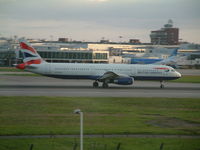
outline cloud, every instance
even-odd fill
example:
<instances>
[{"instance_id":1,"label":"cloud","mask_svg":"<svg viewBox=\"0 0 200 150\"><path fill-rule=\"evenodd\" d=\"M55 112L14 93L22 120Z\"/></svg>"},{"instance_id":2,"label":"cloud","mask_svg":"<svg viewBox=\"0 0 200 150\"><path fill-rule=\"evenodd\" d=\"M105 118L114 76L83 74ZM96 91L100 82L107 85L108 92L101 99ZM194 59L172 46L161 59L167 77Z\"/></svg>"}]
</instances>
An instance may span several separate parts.
<instances>
[{"instance_id":1,"label":"cloud","mask_svg":"<svg viewBox=\"0 0 200 150\"><path fill-rule=\"evenodd\" d=\"M131 35L132 34L139 38L148 39L145 41L149 41L149 34L151 30L159 29L166 23L168 19L172 19L174 22L174 26L180 27L181 34L185 37L190 34L183 31L190 28L199 30L200 22L199 23L200 4L199 0L177 0L126 0L50 0L36 0L32 1L22 0L0 0L0 31L5 33L6 31L12 34L16 32L26 33L38 35L38 33L41 35L56 34L70 31L71 35L75 35L79 38L78 34L82 35L86 33L88 39L94 39L95 35L101 36L105 35L105 37L108 35L115 37L119 34ZM145 36L140 37L139 33ZM55 31L54 34L50 32ZM194 37L200 36L198 35ZM192 37L188 37L188 39Z\"/></svg>"}]
</instances>

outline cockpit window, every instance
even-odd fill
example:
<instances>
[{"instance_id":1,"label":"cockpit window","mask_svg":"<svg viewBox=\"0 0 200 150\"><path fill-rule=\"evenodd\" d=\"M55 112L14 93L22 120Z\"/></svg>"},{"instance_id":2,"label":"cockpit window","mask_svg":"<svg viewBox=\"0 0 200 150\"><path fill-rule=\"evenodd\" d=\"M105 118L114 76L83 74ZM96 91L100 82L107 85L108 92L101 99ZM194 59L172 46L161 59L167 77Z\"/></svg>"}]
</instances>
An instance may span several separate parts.
<instances>
[{"instance_id":1,"label":"cockpit window","mask_svg":"<svg viewBox=\"0 0 200 150\"><path fill-rule=\"evenodd\" d=\"M173 69L171 69L171 72L175 72L175 70Z\"/></svg>"}]
</instances>

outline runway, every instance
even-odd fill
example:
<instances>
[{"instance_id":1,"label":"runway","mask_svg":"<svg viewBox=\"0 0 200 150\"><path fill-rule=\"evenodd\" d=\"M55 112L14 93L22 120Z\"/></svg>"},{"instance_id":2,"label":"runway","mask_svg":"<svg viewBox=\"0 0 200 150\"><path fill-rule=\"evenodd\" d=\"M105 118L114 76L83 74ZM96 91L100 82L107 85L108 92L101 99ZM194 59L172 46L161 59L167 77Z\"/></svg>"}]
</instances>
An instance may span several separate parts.
<instances>
[{"instance_id":1,"label":"runway","mask_svg":"<svg viewBox=\"0 0 200 150\"><path fill-rule=\"evenodd\" d=\"M56 79L47 77L23 76L0 75L0 96L56 96L79 97L162 97L193 98L200 98L200 84L184 83L178 83L166 82L164 90L159 88L160 84L159 82L141 81L136 81L130 86L125 86L110 84L110 87L106 89L100 88L102 87L97 88L93 88L92 85L93 81L89 80L72 80Z\"/></svg>"}]
</instances>

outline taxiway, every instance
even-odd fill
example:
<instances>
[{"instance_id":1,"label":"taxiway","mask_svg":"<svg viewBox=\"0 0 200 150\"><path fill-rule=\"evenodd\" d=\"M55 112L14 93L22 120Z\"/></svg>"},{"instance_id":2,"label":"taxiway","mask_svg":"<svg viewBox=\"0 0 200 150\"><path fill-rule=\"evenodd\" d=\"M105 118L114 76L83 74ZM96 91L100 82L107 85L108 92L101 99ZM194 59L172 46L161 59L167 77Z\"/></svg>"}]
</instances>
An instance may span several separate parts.
<instances>
[{"instance_id":1,"label":"taxiway","mask_svg":"<svg viewBox=\"0 0 200 150\"><path fill-rule=\"evenodd\" d=\"M184 83L180 83L166 82L164 90L159 88L160 82L142 81L136 81L130 86L123 86L111 84L109 85L110 87L106 89L100 87L98 88L92 88L92 82L94 81L88 80L71 80L57 79L46 77L40 76L42 77L32 76L20 76L4 75L0 75L0 96L56 96L79 97L162 97L193 98L200 98L200 84Z\"/></svg>"}]
</instances>

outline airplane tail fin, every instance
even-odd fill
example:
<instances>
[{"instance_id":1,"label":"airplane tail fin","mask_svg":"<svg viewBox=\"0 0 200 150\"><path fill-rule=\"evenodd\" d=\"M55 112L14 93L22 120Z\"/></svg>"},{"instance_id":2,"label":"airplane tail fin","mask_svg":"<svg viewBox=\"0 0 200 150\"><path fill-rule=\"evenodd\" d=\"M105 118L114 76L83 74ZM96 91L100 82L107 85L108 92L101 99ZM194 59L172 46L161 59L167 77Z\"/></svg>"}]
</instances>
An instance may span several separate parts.
<instances>
[{"instance_id":1,"label":"airplane tail fin","mask_svg":"<svg viewBox=\"0 0 200 150\"><path fill-rule=\"evenodd\" d=\"M176 64L176 58L178 51L179 48L175 48L177 49L174 49L172 53L168 58L161 61L159 61L153 64L157 64L168 65L173 63L173 66L175 62Z\"/></svg>"},{"instance_id":2,"label":"airplane tail fin","mask_svg":"<svg viewBox=\"0 0 200 150\"><path fill-rule=\"evenodd\" d=\"M25 69L26 67L31 65L32 64L40 64L44 62L45 62L40 56L37 52L27 41L23 40L21 40L20 43L20 49L21 47L20 51L22 52L23 58L23 63L21 64L16 65L16 68L21 69Z\"/></svg>"},{"instance_id":3,"label":"airplane tail fin","mask_svg":"<svg viewBox=\"0 0 200 150\"><path fill-rule=\"evenodd\" d=\"M169 57L173 56L177 56L178 50L180 48L175 48L171 55Z\"/></svg>"}]
</instances>

